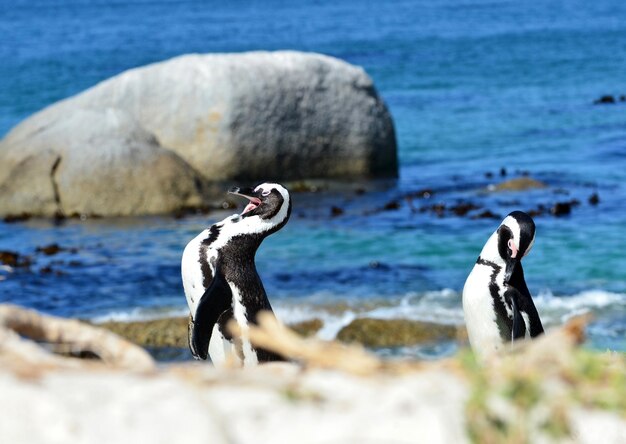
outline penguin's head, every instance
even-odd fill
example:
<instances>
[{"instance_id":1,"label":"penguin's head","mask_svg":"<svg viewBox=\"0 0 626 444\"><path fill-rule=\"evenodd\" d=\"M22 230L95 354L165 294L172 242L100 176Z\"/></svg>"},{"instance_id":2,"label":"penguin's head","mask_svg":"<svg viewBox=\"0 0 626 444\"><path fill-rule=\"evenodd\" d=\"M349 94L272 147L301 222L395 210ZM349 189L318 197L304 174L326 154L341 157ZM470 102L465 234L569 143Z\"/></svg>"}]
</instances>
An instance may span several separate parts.
<instances>
[{"instance_id":1,"label":"penguin's head","mask_svg":"<svg viewBox=\"0 0 626 444\"><path fill-rule=\"evenodd\" d=\"M516 267L520 262L522 258L528 254L532 248L535 238L535 224L531 217L527 214L521 211L513 211L503 221L487 243L481 255L488 259L505 264L505 272L504 283L508 284L512 277Z\"/></svg>"},{"instance_id":2,"label":"penguin's head","mask_svg":"<svg viewBox=\"0 0 626 444\"><path fill-rule=\"evenodd\" d=\"M243 222L250 227L250 231L260 233L270 234L282 228L287 222L291 213L291 202L289 192L282 185L274 183L263 183L253 188L232 187L228 193L244 197L249 201L243 211L239 216L239 221Z\"/></svg>"},{"instance_id":3,"label":"penguin's head","mask_svg":"<svg viewBox=\"0 0 626 444\"><path fill-rule=\"evenodd\" d=\"M520 263L521 259L529 253L534 243L535 235L535 224L531 217L527 214L521 211L514 211L507 216L503 221L497 231L498 235L498 252L500 256L505 262L506 266L505 270L504 283L508 285L515 270L515 267Z\"/></svg>"}]
</instances>

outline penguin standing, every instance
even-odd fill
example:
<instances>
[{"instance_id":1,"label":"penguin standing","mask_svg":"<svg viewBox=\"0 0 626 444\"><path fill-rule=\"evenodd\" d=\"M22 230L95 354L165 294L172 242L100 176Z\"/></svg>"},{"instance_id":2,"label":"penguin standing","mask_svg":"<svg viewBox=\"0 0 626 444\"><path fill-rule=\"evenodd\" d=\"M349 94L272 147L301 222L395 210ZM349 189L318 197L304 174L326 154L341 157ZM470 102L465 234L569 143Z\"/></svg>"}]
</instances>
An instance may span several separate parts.
<instances>
[{"instance_id":1,"label":"penguin standing","mask_svg":"<svg viewBox=\"0 0 626 444\"><path fill-rule=\"evenodd\" d=\"M534 338L544 332L542 324L524 279L521 260L532 248L535 237L535 225L531 217L520 211L514 211L506 217L484 246L474 267L467 279L463 291L463 308L470 344L473 350L483 359L494 354L506 344L516 340L530 337Z\"/></svg>"},{"instance_id":2,"label":"penguin standing","mask_svg":"<svg viewBox=\"0 0 626 444\"><path fill-rule=\"evenodd\" d=\"M215 365L219 365L231 358L245 366L254 365L260 362L280 360L279 356L265 350L254 348L246 337L246 333L251 323L255 325L258 312L262 310L272 310L264 288L255 266L255 253L265 237L281 229L288 221L291 211L291 203L288 191L280 184L264 183L254 188L232 188L229 193L247 198L249 202L241 214L232 215L206 229L188 243L182 255L181 271L184 290L190 310L189 337L190 350L196 359L207 359L208 354ZM233 318L242 330L242 340L236 340L227 332L226 325Z\"/></svg>"}]
</instances>

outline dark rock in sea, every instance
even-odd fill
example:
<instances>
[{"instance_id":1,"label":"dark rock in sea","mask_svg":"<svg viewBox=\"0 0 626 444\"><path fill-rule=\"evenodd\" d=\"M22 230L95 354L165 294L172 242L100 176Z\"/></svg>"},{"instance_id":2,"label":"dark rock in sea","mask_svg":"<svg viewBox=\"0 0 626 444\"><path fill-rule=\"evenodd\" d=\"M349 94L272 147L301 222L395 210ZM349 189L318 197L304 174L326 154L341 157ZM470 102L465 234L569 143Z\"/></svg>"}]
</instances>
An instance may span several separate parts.
<instances>
[{"instance_id":1,"label":"dark rock in sea","mask_svg":"<svg viewBox=\"0 0 626 444\"><path fill-rule=\"evenodd\" d=\"M77 248L73 248L63 247L55 243L44 246L37 247L35 251L43 254L49 256L55 255L61 252L66 252L75 253L79 252Z\"/></svg>"},{"instance_id":2,"label":"dark rock in sea","mask_svg":"<svg viewBox=\"0 0 626 444\"><path fill-rule=\"evenodd\" d=\"M471 219L501 219L500 215L496 214L489 210L485 210L472 216Z\"/></svg>"},{"instance_id":3,"label":"dark rock in sea","mask_svg":"<svg viewBox=\"0 0 626 444\"><path fill-rule=\"evenodd\" d=\"M39 273L44 274L53 274L56 276L61 276L65 274L65 273L60 270L55 269L48 265L49 266L45 266L40 269L39 268Z\"/></svg>"},{"instance_id":4,"label":"dark rock in sea","mask_svg":"<svg viewBox=\"0 0 626 444\"><path fill-rule=\"evenodd\" d=\"M426 212L432 212L439 217L443 217L445 216L446 206L444 203L438 203L428 206L422 207L419 211L423 213Z\"/></svg>"},{"instance_id":5,"label":"dark rock in sea","mask_svg":"<svg viewBox=\"0 0 626 444\"><path fill-rule=\"evenodd\" d=\"M598 104L612 104L616 103L616 100L614 96L610 95L604 95L599 98L595 100L594 101L593 103L597 105Z\"/></svg>"},{"instance_id":6,"label":"dark rock in sea","mask_svg":"<svg viewBox=\"0 0 626 444\"><path fill-rule=\"evenodd\" d=\"M594 205L594 206L599 204L600 200L598 193L593 193L589 198L588 200L589 204Z\"/></svg>"},{"instance_id":7,"label":"dark rock in sea","mask_svg":"<svg viewBox=\"0 0 626 444\"><path fill-rule=\"evenodd\" d=\"M335 217L340 216L344 214L344 210L341 208L336 206L332 206L330 210L330 213L332 217Z\"/></svg>"},{"instance_id":8,"label":"dark rock in sea","mask_svg":"<svg viewBox=\"0 0 626 444\"><path fill-rule=\"evenodd\" d=\"M463 336L461 328L454 326L402 319L382 319L358 318L340 330L337 335L337 339L344 342L355 342L371 348L392 347L404 346L445 340L456 339Z\"/></svg>"},{"instance_id":9,"label":"dark rock in sea","mask_svg":"<svg viewBox=\"0 0 626 444\"><path fill-rule=\"evenodd\" d=\"M480 208L480 207L470 202L463 202L453 206L449 207L449 210L454 214L460 217L462 217L468 214L469 212Z\"/></svg>"},{"instance_id":10,"label":"dark rock in sea","mask_svg":"<svg viewBox=\"0 0 626 444\"><path fill-rule=\"evenodd\" d=\"M11 251L0 251L0 264L6 265L14 268L21 267L29 267L32 263L30 258L26 256L20 255L19 253Z\"/></svg>"},{"instance_id":11,"label":"dark rock in sea","mask_svg":"<svg viewBox=\"0 0 626 444\"><path fill-rule=\"evenodd\" d=\"M557 202L557 203L553 205L550 211L552 215L557 216L561 216L568 215L571 213L572 205L570 202Z\"/></svg>"},{"instance_id":12,"label":"dark rock in sea","mask_svg":"<svg viewBox=\"0 0 626 444\"><path fill-rule=\"evenodd\" d=\"M42 253L46 255L54 255L64 250L58 244L54 243L46 246L36 248L36 251Z\"/></svg>"},{"instance_id":13,"label":"dark rock in sea","mask_svg":"<svg viewBox=\"0 0 626 444\"><path fill-rule=\"evenodd\" d=\"M494 176L495 175L491 172L486 172L485 175L486 178L489 179L493 178Z\"/></svg>"},{"instance_id":14,"label":"dark rock in sea","mask_svg":"<svg viewBox=\"0 0 626 444\"><path fill-rule=\"evenodd\" d=\"M13 267L17 266L19 255L18 253L7 251L0 251L0 263Z\"/></svg>"},{"instance_id":15,"label":"dark rock in sea","mask_svg":"<svg viewBox=\"0 0 626 444\"><path fill-rule=\"evenodd\" d=\"M500 170L500 175L501 177L505 177L507 175L507 171L506 168L502 167Z\"/></svg>"},{"instance_id":16,"label":"dark rock in sea","mask_svg":"<svg viewBox=\"0 0 626 444\"><path fill-rule=\"evenodd\" d=\"M525 212L531 217L536 217L545 215L546 211L546 207L542 204L539 204L537 208L531 209Z\"/></svg>"},{"instance_id":17,"label":"dark rock in sea","mask_svg":"<svg viewBox=\"0 0 626 444\"><path fill-rule=\"evenodd\" d=\"M397 210L400 208L400 204L399 202L394 200L394 201L387 202L383 208L383 210L388 211Z\"/></svg>"},{"instance_id":18,"label":"dark rock in sea","mask_svg":"<svg viewBox=\"0 0 626 444\"><path fill-rule=\"evenodd\" d=\"M13 223L22 222L28 220L32 217L32 215L28 213L23 212L19 214L10 214L4 217L3 221L7 223Z\"/></svg>"}]
</instances>

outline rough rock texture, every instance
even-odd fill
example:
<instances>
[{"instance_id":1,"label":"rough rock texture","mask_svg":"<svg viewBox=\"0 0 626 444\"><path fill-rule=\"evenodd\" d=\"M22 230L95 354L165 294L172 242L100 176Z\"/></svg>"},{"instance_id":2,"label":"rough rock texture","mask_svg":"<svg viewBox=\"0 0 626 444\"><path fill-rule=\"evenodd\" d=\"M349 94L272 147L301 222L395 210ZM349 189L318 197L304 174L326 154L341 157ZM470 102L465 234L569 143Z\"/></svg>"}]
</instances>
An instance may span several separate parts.
<instances>
[{"instance_id":1,"label":"rough rock texture","mask_svg":"<svg viewBox=\"0 0 626 444\"><path fill-rule=\"evenodd\" d=\"M360 318L353 321L338 332L337 339L344 342L356 342L368 347L376 348L381 347L393 347L438 341L444 339L454 340L462 336L465 329L461 327L401 319L382 319Z\"/></svg>"},{"instance_id":2,"label":"rough rock texture","mask_svg":"<svg viewBox=\"0 0 626 444\"><path fill-rule=\"evenodd\" d=\"M519 177L521 178L516 178L505 181L493 186L489 187L489 191L522 191L534 189L540 189L548 187L545 183L529 177Z\"/></svg>"},{"instance_id":3,"label":"rough rock texture","mask_svg":"<svg viewBox=\"0 0 626 444\"><path fill-rule=\"evenodd\" d=\"M261 367L247 371L219 372L207 365L176 369L147 377L116 372L51 372L36 380L21 380L0 369L0 387L2 391L0 441L4 443L90 444L107 443L244 443L461 443L468 442L464 431L463 406L468 391L457 377L432 371L418 376L362 378L331 371L316 371L301 373L294 367Z\"/></svg>"},{"instance_id":4,"label":"rough rock texture","mask_svg":"<svg viewBox=\"0 0 626 444\"><path fill-rule=\"evenodd\" d=\"M57 103L35 114L14 128L0 143L0 214L96 213L103 215L164 213L177 208L202 205L215 196L215 189L206 185L228 180L244 181L391 176L397 175L396 141L391 115L375 91L372 81L363 70L331 57L287 51L232 54L188 55L122 73L78 95Z\"/></svg>"},{"instance_id":5,"label":"rough rock texture","mask_svg":"<svg viewBox=\"0 0 626 444\"><path fill-rule=\"evenodd\" d=\"M444 339L466 341L466 333L465 328L461 326L445 325L404 319L384 319L358 318L340 330L337 335L337 339L344 342L357 343L371 348L404 346L437 341ZM142 346L153 347L175 347L184 348L188 346L187 318L167 318L145 321L123 322L108 322L98 325ZM312 336L323 327L323 322L319 319L312 319L288 325L290 329L303 336Z\"/></svg>"},{"instance_id":6,"label":"rough rock texture","mask_svg":"<svg viewBox=\"0 0 626 444\"><path fill-rule=\"evenodd\" d=\"M83 214L115 215L163 213L173 211L182 207L198 206L203 203L204 179L176 154L162 147L154 136L147 132L127 113L118 109L107 108L99 110L70 109L27 136L27 140L13 142L9 136L0 147L0 214L68 215Z\"/></svg>"}]
</instances>

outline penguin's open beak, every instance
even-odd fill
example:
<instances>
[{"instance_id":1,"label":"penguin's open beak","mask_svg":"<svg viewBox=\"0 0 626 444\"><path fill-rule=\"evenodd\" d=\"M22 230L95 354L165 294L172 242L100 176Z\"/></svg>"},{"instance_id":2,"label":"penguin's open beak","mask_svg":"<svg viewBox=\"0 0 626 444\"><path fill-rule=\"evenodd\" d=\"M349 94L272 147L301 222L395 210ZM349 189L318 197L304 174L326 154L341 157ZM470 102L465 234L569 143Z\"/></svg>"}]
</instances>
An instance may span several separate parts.
<instances>
[{"instance_id":1,"label":"penguin's open beak","mask_svg":"<svg viewBox=\"0 0 626 444\"><path fill-rule=\"evenodd\" d=\"M250 187L246 188L233 187L227 192L230 194L236 195L247 198L249 202L246 206L241 214L242 215L249 212L254 210L261 204L261 200L257 197L257 193Z\"/></svg>"}]
</instances>

